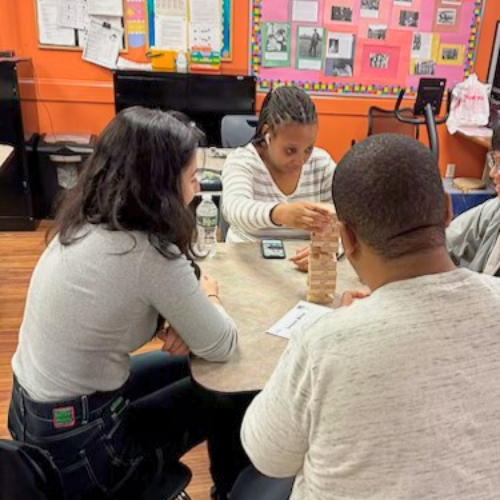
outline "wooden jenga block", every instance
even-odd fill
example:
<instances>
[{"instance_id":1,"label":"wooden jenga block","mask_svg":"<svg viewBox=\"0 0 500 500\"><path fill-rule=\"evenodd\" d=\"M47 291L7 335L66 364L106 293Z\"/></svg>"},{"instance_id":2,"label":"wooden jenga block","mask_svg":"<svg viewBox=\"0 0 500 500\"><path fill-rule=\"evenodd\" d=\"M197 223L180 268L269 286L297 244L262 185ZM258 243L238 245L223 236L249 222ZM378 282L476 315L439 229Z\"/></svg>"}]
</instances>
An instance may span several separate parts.
<instances>
[{"instance_id":1,"label":"wooden jenga block","mask_svg":"<svg viewBox=\"0 0 500 500\"><path fill-rule=\"evenodd\" d=\"M337 263L336 258L339 242L338 229L336 225L336 218L332 215L332 221L329 227L323 233L313 232L311 239L311 250L309 262L308 285L308 291L307 300L319 304L328 304L332 302L336 287L336 281L337 277L336 270Z\"/></svg>"}]
</instances>

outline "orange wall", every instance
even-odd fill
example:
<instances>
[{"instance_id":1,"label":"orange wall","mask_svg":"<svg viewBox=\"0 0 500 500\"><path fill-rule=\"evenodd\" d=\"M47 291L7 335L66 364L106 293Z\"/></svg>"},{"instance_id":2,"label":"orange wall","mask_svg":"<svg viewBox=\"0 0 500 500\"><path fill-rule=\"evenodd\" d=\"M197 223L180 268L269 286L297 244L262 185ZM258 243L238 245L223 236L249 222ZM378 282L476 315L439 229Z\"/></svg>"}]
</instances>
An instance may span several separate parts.
<instances>
[{"instance_id":1,"label":"orange wall","mask_svg":"<svg viewBox=\"0 0 500 500\"><path fill-rule=\"evenodd\" d=\"M81 52L43 49L38 48L35 23L34 0L0 0L0 49L16 48L17 54L33 58L35 73L34 96L37 100L41 130L49 132L76 132L99 133L114 114L112 77L109 71L81 60ZM394 99L376 99L360 97L319 97L315 99L320 119L319 145L327 149L337 161L350 146L352 139L359 140L366 136L368 107L375 104L391 109L394 105ZM449 136L444 126L440 129L441 147L441 168L443 173L447 163L456 163L458 175L481 176L486 151L462 138ZM246 74L248 66L249 36L249 0L235 0L233 62L222 65L224 73ZM500 17L500 1L488 0L486 7L479 45L477 72L480 79L485 80L496 22ZM132 50L128 57L136 59L141 55Z\"/></svg>"}]
</instances>

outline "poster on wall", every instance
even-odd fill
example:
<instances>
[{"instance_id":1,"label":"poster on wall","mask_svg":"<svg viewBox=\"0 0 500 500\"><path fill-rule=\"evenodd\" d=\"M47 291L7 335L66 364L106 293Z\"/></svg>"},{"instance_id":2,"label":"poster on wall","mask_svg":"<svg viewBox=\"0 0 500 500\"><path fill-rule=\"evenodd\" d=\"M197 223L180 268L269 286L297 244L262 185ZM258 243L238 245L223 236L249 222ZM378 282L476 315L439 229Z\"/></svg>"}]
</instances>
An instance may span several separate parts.
<instances>
[{"instance_id":1,"label":"poster on wall","mask_svg":"<svg viewBox=\"0 0 500 500\"><path fill-rule=\"evenodd\" d=\"M329 94L333 93L379 95L398 95L400 88L406 88L409 95L415 93L421 76L433 76L447 79L449 89L473 72L477 47L477 36L483 13L485 0L251 0L252 23L251 72L257 78L259 90L265 91L276 85L295 84L311 92Z\"/></svg>"},{"instance_id":2,"label":"poster on wall","mask_svg":"<svg viewBox=\"0 0 500 500\"><path fill-rule=\"evenodd\" d=\"M263 65L266 67L290 67L291 63L290 55L291 43L291 26L287 23L272 22L272 23L264 23L262 32L263 42Z\"/></svg>"}]
</instances>

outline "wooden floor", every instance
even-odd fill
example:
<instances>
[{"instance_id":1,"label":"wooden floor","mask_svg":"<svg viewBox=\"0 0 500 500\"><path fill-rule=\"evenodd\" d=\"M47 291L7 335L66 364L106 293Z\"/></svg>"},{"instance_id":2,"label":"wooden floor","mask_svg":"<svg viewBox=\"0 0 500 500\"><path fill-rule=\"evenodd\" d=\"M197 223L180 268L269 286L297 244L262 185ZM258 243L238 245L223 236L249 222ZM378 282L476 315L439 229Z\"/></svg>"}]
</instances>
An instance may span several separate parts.
<instances>
[{"instance_id":1,"label":"wooden floor","mask_svg":"<svg viewBox=\"0 0 500 500\"><path fill-rule=\"evenodd\" d=\"M12 382L11 359L17 344L18 332L22 319L27 289L32 272L37 261L45 246L44 238L48 223L42 223L36 232L4 233L0 232L0 437L5 438L9 437L6 425L8 407ZM211 481L208 471L208 461L205 444L190 452L183 460L191 469L193 473L193 480L188 491L194 500L208 500ZM155 349L155 345L148 345L145 350Z\"/></svg>"}]
</instances>

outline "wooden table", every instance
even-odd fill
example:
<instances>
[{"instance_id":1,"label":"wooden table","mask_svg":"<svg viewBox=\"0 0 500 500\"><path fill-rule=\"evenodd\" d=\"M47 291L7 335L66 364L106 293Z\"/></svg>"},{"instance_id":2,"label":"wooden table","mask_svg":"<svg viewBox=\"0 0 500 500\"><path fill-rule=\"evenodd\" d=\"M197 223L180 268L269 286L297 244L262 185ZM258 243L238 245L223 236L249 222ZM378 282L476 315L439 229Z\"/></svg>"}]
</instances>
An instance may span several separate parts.
<instances>
[{"instance_id":1,"label":"wooden table","mask_svg":"<svg viewBox=\"0 0 500 500\"><path fill-rule=\"evenodd\" d=\"M307 282L307 274L299 272L289 260L263 259L259 243L249 243L231 244L218 244L217 257L199 262L203 271L215 277L219 281L221 299L227 311L236 322L239 332L239 341L237 351L227 363L211 363L198 359L192 360L192 375L199 384L208 389L221 392L238 392L262 389L269 378L287 344L287 340L266 333L266 331L301 300L306 300ZM363 287L351 266L344 257L338 266L338 293ZM285 242L287 256L292 256L296 250L305 244L302 242Z\"/></svg>"},{"instance_id":2,"label":"wooden table","mask_svg":"<svg viewBox=\"0 0 500 500\"><path fill-rule=\"evenodd\" d=\"M459 130L458 129L457 134L460 136L466 139L487 149L491 149L491 137L477 136L471 136L466 134Z\"/></svg>"},{"instance_id":3,"label":"wooden table","mask_svg":"<svg viewBox=\"0 0 500 500\"><path fill-rule=\"evenodd\" d=\"M12 146L4 145L0 144L0 169L5 165L6 165L8 160L9 160L13 153L14 149Z\"/></svg>"}]
</instances>

